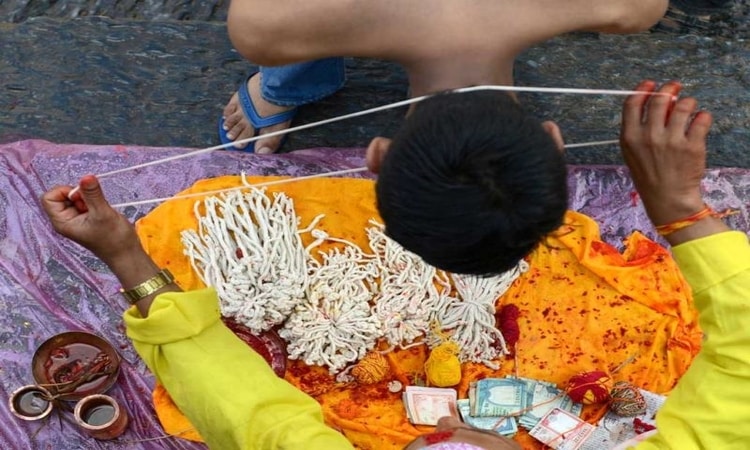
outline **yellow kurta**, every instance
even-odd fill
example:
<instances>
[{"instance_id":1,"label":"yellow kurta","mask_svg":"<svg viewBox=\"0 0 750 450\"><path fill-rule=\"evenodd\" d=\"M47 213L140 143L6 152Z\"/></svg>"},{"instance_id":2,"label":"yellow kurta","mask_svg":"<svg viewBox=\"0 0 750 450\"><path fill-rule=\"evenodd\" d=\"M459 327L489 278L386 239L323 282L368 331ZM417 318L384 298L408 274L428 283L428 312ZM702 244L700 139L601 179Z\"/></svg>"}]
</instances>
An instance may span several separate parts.
<instances>
[{"instance_id":1,"label":"yellow kurta","mask_svg":"<svg viewBox=\"0 0 750 450\"><path fill-rule=\"evenodd\" d=\"M674 254L686 278L693 288L695 303L700 312L700 322L706 336L703 348L657 415L657 435L637 446L638 450L672 449L689 450L707 449L742 450L750 448L750 331L750 248L746 234L739 232L727 232L692 241L675 247Z\"/></svg>"}]
</instances>

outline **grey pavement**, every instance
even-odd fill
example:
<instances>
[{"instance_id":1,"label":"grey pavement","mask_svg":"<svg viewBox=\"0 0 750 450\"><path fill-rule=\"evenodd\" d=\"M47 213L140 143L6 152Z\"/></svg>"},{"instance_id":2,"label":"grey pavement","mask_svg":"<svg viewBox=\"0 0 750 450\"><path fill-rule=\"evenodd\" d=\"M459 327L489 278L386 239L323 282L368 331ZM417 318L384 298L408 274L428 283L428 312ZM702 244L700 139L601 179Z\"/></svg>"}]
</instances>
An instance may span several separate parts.
<instances>
[{"instance_id":1,"label":"grey pavement","mask_svg":"<svg viewBox=\"0 0 750 450\"><path fill-rule=\"evenodd\" d=\"M37 137L63 143L124 144L129 145L204 147L217 144L217 123L222 108L240 82L255 68L232 49L222 20L226 12L226 2L154 1L121 1L113 2L77 1L39 2L0 2L0 60L0 138ZM626 36L578 34L561 37L527 51L517 61L516 78L517 85L617 89L630 89L642 78L682 80L686 95L696 96L702 106L714 113L716 122L711 135L709 162L712 166L750 167L750 45L744 28L734 25L715 37L650 33ZM348 59L348 83L340 93L302 109L296 123L306 123L403 99L407 91L406 77L398 66L383 61ZM608 96L522 94L522 102L540 118L558 121L569 143L617 138L621 98ZM394 110L293 134L286 148L365 146L372 135L393 133L405 111ZM620 164L619 150L615 147L569 150L568 161L578 164ZM98 10L103 3L111 5L110 10ZM90 14L108 14L113 18L95 17Z\"/></svg>"}]
</instances>

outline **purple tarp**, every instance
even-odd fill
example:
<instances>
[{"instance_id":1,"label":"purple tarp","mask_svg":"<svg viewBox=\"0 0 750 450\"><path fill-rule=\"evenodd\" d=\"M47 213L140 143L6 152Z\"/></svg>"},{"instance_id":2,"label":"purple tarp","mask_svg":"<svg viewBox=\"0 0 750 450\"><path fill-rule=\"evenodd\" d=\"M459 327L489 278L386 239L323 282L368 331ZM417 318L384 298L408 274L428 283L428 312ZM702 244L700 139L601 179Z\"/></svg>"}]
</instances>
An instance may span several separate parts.
<instances>
[{"instance_id":1,"label":"purple tarp","mask_svg":"<svg viewBox=\"0 0 750 450\"><path fill-rule=\"evenodd\" d=\"M123 307L116 280L102 263L85 250L59 236L52 230L39 206L38 199L43 192L57 184L73 184L84 174L105 172L187 152L187 149L108 146L63 145L35 140L26 140L0 145L0 303L3 312L0 316L0 449L107 449L111 448L196 449L204 446L175 438L146 442L134 442L164 434L155 417L150 394L154 381L125 336L121 318ZM9 393L21 386L33 383L30 364L34 349L50 336L69 330L81 330L98 334L113 343L123 357L122 369L116 385L108 392L127 407L131 420L128 431L116 441L102 442L88 438L73 424L69 412L62 421L55 412L46 421L28 423L16 419L7 408ZM278 155L264 156L221 151L187 158L116 175L102 181L109 201L118 203L173 195L201 178L240 173L270 175L304 175L363 166L364 162L362 149L314 149ZM624 236L637 229L654 238L654 233L633 190L625 168L613 166L571 167L569 178L571 208L590 215L599 222L604 240L618 246ZM709 171L705 184L708 200L716 209L733 208L741 212L728 220L732 226L747 231L750 200L750 170L716 169ZM146 214L154 205L127 208L122 212L133 221Z\"/></svg>"}]
</instances>

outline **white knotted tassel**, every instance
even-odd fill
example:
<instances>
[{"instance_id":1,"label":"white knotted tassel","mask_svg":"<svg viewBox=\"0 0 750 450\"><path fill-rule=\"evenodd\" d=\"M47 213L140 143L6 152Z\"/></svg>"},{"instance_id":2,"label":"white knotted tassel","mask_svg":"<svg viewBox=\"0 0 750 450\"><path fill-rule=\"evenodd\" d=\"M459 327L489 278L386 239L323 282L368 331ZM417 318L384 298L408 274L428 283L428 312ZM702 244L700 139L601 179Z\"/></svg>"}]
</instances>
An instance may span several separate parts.
<instances>
[{"instance_id":1,"label":"white knotted tassel","mask_svg":"<svg viewBox=\"0 0 750 450\"><path fill-rule=\"evenodd\" d=\"M262 190L252 189L249 193L230 192L217 197L209 197L194 206L199 225L197 232L192 230L183 231L181 235L185 254L189 257L196 272L206 285L214 287L218 293L222 313L235 319L257 333L267 330L285 320L295 306L303 300L307 286L307 257L298 233L299 221L294 212L292 199L283 194L274 194L272 201Z\"/></svg>"},{"instance_id":2,"label":"white knotted tassel","mask_svg":"<svg viewBox=\"0 0 750 450\"><path fill-rule=\"evenodd\" d=\"M349 364L363 358L373 347L382 334L382 324L372 312L370 302L377 289L378 272L374 259L350 242L330 237L321 230L313 230L314 243L308 247L308 252L324 241L343 243L343 250L335 248L326 253L319 252L322 262L310 258L308 287L305 300L295 308L279 333L289 344L287 349L290 358L303 360L306 364L327 366L332 375L339 372Z\"/></svg>"},{"instance_id":3,"label":"white knotted tassel","mask_svg":"<svg viewBox=\"0 0 750 450\"><path fill-rule=\"evenodd\" d=\"M380 273L380 292L375 301L374 312L383 324L384 337L391 346L403 347L424 336L429 329L432 315L440 303L447 298L451 288L446 274L425 263L419 256L406 250L384 233L384 226L374 221L370 221L372 227L367 229L370 247L374 251Z\"/></svg>"},{"instance_id":4,"label":"white knotted tassel","mask_svg":"<svg viewBox=\"0 0 750 450\"><path fill-rule=\"evenodd\" d=\"M494 360L503 355L509 353L502 334L495 325L495 305L498 298L504 294L519 275L528 269L528 264L522 260L516 267L500 275L492 277L481 277L470 275L450 275L459 298L452 298L437 311L435 319L439 326L438 332L432 332L427 340L432 348L438 345L443 341L445 333L450 335L450 339L457 344L460 350L459 355L461 362L469 361L484 364L494 369L500 367ZM500 349L496 345L499 341Z\"/></svg>"}]
</instances>

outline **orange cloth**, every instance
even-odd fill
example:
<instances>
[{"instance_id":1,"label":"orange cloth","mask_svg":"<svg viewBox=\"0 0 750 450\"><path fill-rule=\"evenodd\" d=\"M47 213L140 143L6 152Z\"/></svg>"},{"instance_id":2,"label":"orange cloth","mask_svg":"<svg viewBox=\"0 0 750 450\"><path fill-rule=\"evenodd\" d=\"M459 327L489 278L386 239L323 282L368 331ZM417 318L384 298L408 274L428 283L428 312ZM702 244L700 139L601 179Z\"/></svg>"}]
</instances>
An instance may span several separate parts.
<instances>
[{"instance_id":1,"label":"orange cloth","mask_svg":"<svg viewBox=\"0 0 750 450\"><path fill-rule=\"evenodd\" d=\"M595 370L612 371L628 360L633 359L612 377L616 380L627 380L642 388L659 393L667 393L686 370L699 349L701 336L689 288L667 250L636 232L628 237L624 254L600 240L598 226L586 216L569 211L564 226L546 240L529 256L530 270L516 281L498 304L513 303L520 309L520 339L517 346L519 375L554 382L563 387L574 374ZM432 427L412 426L407 420L399 393L390 393L386 386L388 380L368 386L337 386L325 368L309 367L298 361L290 361L286 379L318 400L328 423L345 434L357 447L365 449L398 449ZM269 192L283 191L293 199L303 228L318 214L327 214L319 226L334 236L348 239L367 249L366 227L370 218L378 218L372 181L347 179L314 179L268 187ZM182 251L179 232L198 226L192 210L195 199L166 202L139 221L137 229L147 251L159 265L169 268L184 289L195 289L203 287ZM393 377L406 385L416 378L423 380L427 352L422 346L387 354ZM463 364L463 379L457 387L460 397L465 397L469 381L485 377L503 377L514 372L513 360L507 359L496 372L478 364ZM179 414L157 388L154 402L167 432L183 431L184 427ZM240 177L222 177L198 182L187 193L237 186ZM593 423L605 412L603 406L586 406L582 416ZM515 438L527 449L542 449L542 445L522 431ZM249 182L259 182L279 177L251 177ZM302 240L307 245L313 239L307 234Z\"/></svg>"}]
</instances>

